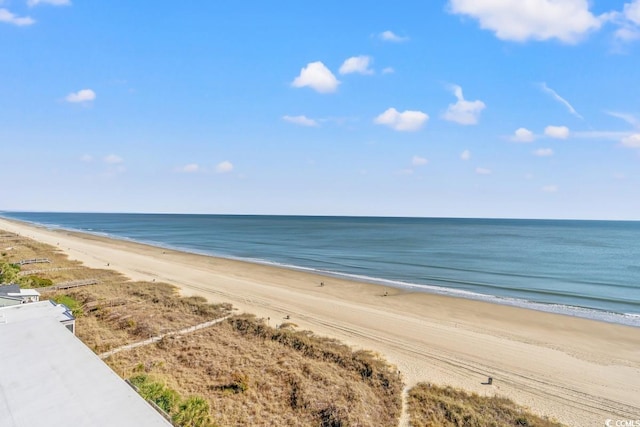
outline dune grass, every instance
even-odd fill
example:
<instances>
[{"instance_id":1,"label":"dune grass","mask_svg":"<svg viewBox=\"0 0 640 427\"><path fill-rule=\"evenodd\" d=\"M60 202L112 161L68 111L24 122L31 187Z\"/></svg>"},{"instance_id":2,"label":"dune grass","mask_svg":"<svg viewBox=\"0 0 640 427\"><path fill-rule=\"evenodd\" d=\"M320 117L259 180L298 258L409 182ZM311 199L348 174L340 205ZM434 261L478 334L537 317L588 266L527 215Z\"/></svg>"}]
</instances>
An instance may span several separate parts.
<instances>
[{"instance_id":1,"label":"dune grass","mask_svg":"<svg viewBox=\"0 0 640 427\"><path fill-rule=\"evenodd\" d=\"M440 387L422 383L413 387L409 392L408 404L411 423L412 427L427 427L431 426L454 427L496 427L500 426L529 427L557 427L562 425L534 415L504 397L486 397L467 393L461 390L450 387Z\"/></svg>"},{"instance_id":2,"label":"dune grass","mask_svg":"<svg viewBox=\"0 0 640 427\"><path fill-rule=\"evenodd\" d=\"M309 332L275 329L267 326L262 320L243 315L233 317L219 325L189 335L168 337L153 346L139 348L112 356L106 361L123 377L133 377L141 373L161 379L172 389L183 395L197 395L206 397L211 403L213 420L219 425L269 426L273 425L332 426L392 426L397 424L400 413L402 384L395 368L371 353L355 351L335 341L315 336Z\"/></svg>"}]
</instances>

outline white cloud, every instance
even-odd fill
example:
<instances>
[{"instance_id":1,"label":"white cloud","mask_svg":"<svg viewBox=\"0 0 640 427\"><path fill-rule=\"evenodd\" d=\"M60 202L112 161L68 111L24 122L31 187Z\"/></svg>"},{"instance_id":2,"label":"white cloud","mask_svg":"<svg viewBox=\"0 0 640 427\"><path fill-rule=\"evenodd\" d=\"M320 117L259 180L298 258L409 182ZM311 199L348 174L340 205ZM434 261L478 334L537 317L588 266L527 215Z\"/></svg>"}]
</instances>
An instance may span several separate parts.
<instances>
[{"instance_id":1,"label":"white cloud","mask_svg":"<svg viewBox=\"0 0 640 427\"><path fill-rule=\"evenodd\" d=\"M92 101L97 97L94 91L90 89L82 89L77 92L68 94L65 98L67 102L75 103Z\"/></svg>"},{"instance_id":2,"label":"white cloud","mask_svg":"<svg viewBox=\"0 0 640 427\"><path fill-rule=\"evenodd\" d=\"M637 119L634 115L626 113L608 111L607 114L613 117L619 118L619 119L623 120L633 126L637 128L640 128L640 120Z\"/></svg>"},{"instance_id":3,"label":"white cloud","mask_svg":"<svg viewBox=\"0 0 640 427\"><path fill-rule=\"evenodd\" d=\"M530 142L534 141L535 137L532 131L529 130L525 128L518 128L514 133L514 134L511 139L514 141L519 142Z\"/></svg>"},{"instance_id":4,"label":"white cloud","mask_svg":"<svg viewBox=\"0 0 640 427\"><path fill-rule=\"evenodd\" d=\"M568 109L571 114L580 119L584 119L573 107L567 100L563 98L556 92L552 89L547 86L545 82L544 82L539 85L543 91L548 94L557 101L564 105Z\"/></svg>"},{"instance_id":5,"label":"white cloud","mask_svg":"<svg viewBox=\"0 0 640 427\"><path fill-rule=\"evenodd\" d=\"M318 122L316 120L308 118L307 117L303 115L293 116L286 115L282 117L282 119L287 122L303 126L312 127L318 126Z\"/></svg>"},{"instance_id":6,"label":"white cloud","mask_svg":"<svg viewBox=\"0 0 640 427\"><path fill-rule=\"evenodd\" d=\"M188 173L195 173L200 171L200 167L199 165L195 163L191 163L183 166L179 168L180 173L181 172Z\"/></svg>"},{"instance_id":7,"label":"white cloud","mask_svg":"<svg viewBox=\"0 0 640 427\"><path fill-rule=\"evenodd\" d=\"M489 169L480 167L477 167L475 170L476 173L482 175L488 175L492 173L493 172Z\"/></svg>"},{"instance_id":8,"label":"white cloud","mask_svg":"<svg viewBox=\"0 0 640 427\"><path fill-rule=\"evenodd\" d=\"M389 108L374 119L374 123L388 126L398 131L417 131L428 121L429 117L427 114L420 111L416 111L406 110L402 113L393 108Z\"/></svg>"},{"instance_id":9,"label":"white cloud","mask_svg":"<svg viewBox=\"0 0 640 427\"><path fill-rule=\"evenodd\" d=\"M552 138L561 139L566 139L569 137L570 131L568 127L564 126L547 126L544 131L545 135Z\"/></svg>"},{"instance_id":10,"label":"white cloud","mask_svg":"<svg viewBox=\"0 0 640 427\"><path fill-rule=\"evenodd\" d=\"M466 161L470 159L471 157L471 152L469 150L465 150L461 153L460 157L461 159Z\"/></svg>"},{"instance_id":11,"label":"white cloud","mask_svg":"<svg viewBox=\"0 0 640 427\"><path fill-rule=\"evenodd\" d=\"M624 6L624 15L626 19L632 22L637 25L640 25L640 0L635 0L630 3L626 3Z\"/></svg>"},{"instance_id":12,"label":"white cloud","mask_svg":"<svg viewBox=\"0 0 640 427\"><path fill-rule=\"evenodd\" d=\"M615 35L616 38L625 42L631 42L640 39L640 29L636 26L625 23L622 27L616 30Z\"/></svg>"},{"instance_id":13,"label":"white cloud","mask_svg":"<svg viewBox=\"0 0 640 427\"><path fill-rule=\"evenodd\" d=\"M372 61L371 57L364 55L359 55L361 56L356 56L346 59L340 68L339 71L340 74L346 74L357 73L365 75L370 75L375 72L369 68Z\"/></svg>"},{"instance_id":14,"label":"white cloud","mask_svg":"<svg viewBox=\"0 0 640 427\"><path fill-rule=\"evenodd\" d=\"M92 162L94 157L88 154L85 154L81 156L80 160L83 162Z\"/></svg>"},{"instance_id":15,"label":"white cloud","mask_svg":"<svg viewBox=\"0 0 640 427\"><path fill-rule=\"evenodd\" d=\"M231 172L234 168L233 164L231 162L227 161L223 161L216 166L216 172L219 173L226 173Z\"/></svg>"},{"instance_id":16,"label":"white cloud","mask_svg":"<svg viewBox=\"0 0 640 427\"><path fill-rule=\"evenodd\" d=\"M395 69L392 67L386 67L382 69L382 74L391 74L395 72Z\"/></svg>"},{"instance_id":17,"label":"white cloud","mask_svg":"<svg viewBox=\"0 0 640 427\"><path fill-rule=\"evenodd\" d=\"M545 186L544 186L540 189L544 192L553 193L558 191L559 189L557 185L547 185Z\"/></svg>"},{"instance_id":18,"label":"white cloud","mask_svg":"<svg viewBox=\"0 0 640 427\"><path fill-rule=\"evenodd\" d=\"M457 14L467 15L478 20L481 28L493 31L498 39L522 42L529 40L542 40L557 39L565 43L577 43L590 31L599 29L605 17L595 17L589 9L589 1L583 0L449 0L449 8L452 13Z\"/></svg>"},{"instance_id":19,"label":"white cloud","mask_svg":"<svg viewBox=\"0 0 640 427\"><path fill-rule=\"evenodd\" d=\"M625 42L629 42L640 39L640 0L634 0L625 4L622 12L613 12L610 14L613 22L619 26L618 30L614 33L616 38Z\"/></svg>"},{"instance_id":20,"label":"white cloud","mask_svg":"<svg viewBox=\"0 0 640 427\"><path fill-rule=\"evenodd\" d=\"M335 92L340 83L329 69L321 62L319 61L307 64L307 66L301 69L299 76L294 79L291 86L298 88L307 86L321 93L326 93Z\"/></svg>"},{"instance_id":21,"label":"white cloud","mask_svg":"<svg viewBox=\"0 0 640 427\"><path fill-rule=\"evenodd\" d=\"M388 30L379 34L379 38L382 40L392 42L401 42L408 41L410 37L404 37L397 35L393 32L389 30Z\"/></svg>"},{"instance_id":22,"label":"white cloud","mask_svg":"<svg viewBox=\"0 0 640 427\"><path fill-rule=\"evenodd\" d=\"M452 121L464 125L470 125L477 124L480 113L487 107L481 100L470 101L464 100L462 89L459 85L452 85L451 90L458 100L455 104L450 104L447 110L443 116L444 120Z\"/></svg>"},{"instance_id":23,"label":"white cloud","mask_svg":"<svg viewBox=\"0 0 640 427\"><path fill-rule=\"evenodd\" d=\"M536 156L541 157L546 157L553 156L554 152L551 148L541 148L536 150L532 153Z\"/></svg>"},{"instance_id":24,"label":"white cloud","mask_svg":"<svg viewBox=\"0 0 640 427\"><path fill-rule=\"evenodd\" d=\"M123 162L124 160L120 157L114 154L110 154L104 158L104 162L108 164L119 164Z\"/></svg>"},{"instance_id":25,"label":"white cloud","mask_svg":"<svg viewBox=\"0 0 640 427\"><path fill-rule=\"evenodd\" d=\"M426 165L428 162L429 161L425 158L415 155L414 155L411 162L413 166L419 166Z\"/></svg>"},{"instance_id":26,"label":"white cloud","mask_svg":"<svg viewBox=\"0 0 640 427\"><path fill-rule=\"evenodd\" d=\"M4 22L18 26L26 26L34 24L36 21L29 17L19 17L14 14L8 10L4 8L0 8L0 22Z\"/></svg>"},{"instance_id":27,"label":"white cloud","mask_svg":"<svg viewBox=\"0 0 640 427\"><path fill-rule=\"evenodd\" d=\"M71 5L71 1L69 0L28 0L27 3L29 7L33 7L39 4L47 4L55 6L66 6Z\"/></svg>"},{"instance_id":28,"label":"white cloud","mask_svg":"<svg viewBox=\"0 0 640 427\"><path fill-rule=\"evenodd\" d=\"M633 134L623 138L620 143L625 147L632 148L640 148L640 133L636 133L638 134Z\"/></svg>"}]
</instances>

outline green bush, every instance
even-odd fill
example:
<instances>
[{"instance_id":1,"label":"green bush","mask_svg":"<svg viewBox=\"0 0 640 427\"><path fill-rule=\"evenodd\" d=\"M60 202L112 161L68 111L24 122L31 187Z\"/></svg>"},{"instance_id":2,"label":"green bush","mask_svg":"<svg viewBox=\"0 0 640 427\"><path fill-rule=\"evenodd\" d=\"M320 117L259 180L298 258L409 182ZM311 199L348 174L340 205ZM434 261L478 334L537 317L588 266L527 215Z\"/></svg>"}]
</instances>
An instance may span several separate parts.
<instances>
[{"instance_id":1,"label":"green bush","mask_svg":"<svg viewBox=\"0 0 640 427\"><path fill-rule=\"evenodd\" d=\"M180 394L159 382L154 381L144 374L140 374L129 379L129 382L138 388L139 393L145 400L152 401L164 411L171 416L173 421L177 426L186 427L212 427L213 425L209 416L210 408L208 402L202 398L197 396L193 396L181 402Z\"/></svg>"},{"instance_id":2,"label":"green bush","mask_svg":"<svg viewBox=\"0 0 640 427\"><path fill-rule=\"evenodd\" d=\"M171 414L175 412L180 400L179 394L173 390L158 382L155 382L149 379L147 375L142 374L131 378L129 381L138 388L140 395L146 400L152 401L157 404L160 408L168 414Z\"/></svg>"},{"instance_id":3,"label":"green bush","mask_svg":"<svg viewBox=\"0 0 640 427\"><path fill-rule=\"evenodd\" d=\"M0 283L15 283L18 279L18 274L20 271L20 266L16 264L12 264L5 262L0 262Z\"/></svg>"},{"instance_id":4,"label":"green bush","mask_svg":"<svg viewBox=\"0 0 640 427\"><path fill-rule=\"evenodd\" d=\"M21 287L30 288L39 288L48 287L54 285L51 279L42 278L34 275L28 275L30 276L21 277L19 280Z\"/></svg>"},{"instance_id":5,"label":"green bush","mask_svg":"<svg viewBox=\"0 0 640 427\"><path fill-rule=\"evenodd\" d=\"M208 402L200 397L192 396L180 404L178 411L172 418L172 421L177 424L184 427L210 427L212 424L209 413L210 409Z\"/></svg>"},{"instance_id":6,"label":"green bush","mask_svg":"<svg viewBox=\"0 0 640 427\"><path fill-rule=\"evenodd\" d=\"M59 295L52 298L56 303L65 305L66 307L70 309L74 317L79 317L83 315L83 311L80 302L68 295Z\"/></svg>"}]
</instances>

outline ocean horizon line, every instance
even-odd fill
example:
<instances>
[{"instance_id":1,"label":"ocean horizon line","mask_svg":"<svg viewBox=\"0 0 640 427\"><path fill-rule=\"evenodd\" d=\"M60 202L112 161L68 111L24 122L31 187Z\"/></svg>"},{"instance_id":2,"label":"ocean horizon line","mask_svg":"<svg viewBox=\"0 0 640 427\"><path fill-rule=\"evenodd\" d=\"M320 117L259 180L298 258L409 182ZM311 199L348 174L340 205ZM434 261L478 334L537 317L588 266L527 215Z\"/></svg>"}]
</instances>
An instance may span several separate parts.
<instances>
[{"instance_id":1,"label":"ocean horizon line","mask_svg":"<svg viewBox=\"0 0 640 427\"><path fill-rule=\"evenodd\" d=\"M108 214L131 215L164 215L187 216L217 216L240 217L297 217L320 218L347 218L414 219L455 220L489 220L556 221L612 222L640 222L640 218L632 219L565 217L567 218L551 217L500 216L427 216L405 215L374 215L352 214L315 214L293 213L213 213L191 212L164 212L142 211L82 211L28 210L0 210L0 216L5 213L10 214L30 213L43 214Z\"/></svg>"}]
</instances>

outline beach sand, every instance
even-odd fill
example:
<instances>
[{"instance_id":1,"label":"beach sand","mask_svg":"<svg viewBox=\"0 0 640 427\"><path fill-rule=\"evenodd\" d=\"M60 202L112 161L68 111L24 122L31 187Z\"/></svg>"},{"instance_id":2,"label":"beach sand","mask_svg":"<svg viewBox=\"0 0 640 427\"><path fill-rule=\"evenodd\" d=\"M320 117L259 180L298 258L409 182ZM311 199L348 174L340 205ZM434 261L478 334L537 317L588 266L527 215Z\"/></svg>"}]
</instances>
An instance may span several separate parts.
<instances>
[{"instance_id":1,"label":"beach sand","mask_svg":"<svg viewBox=\"0 0 640 427\"><path fill-rule=\"evenodd\" d=\"M450 385L483 395L501 395L509 398L539 414L573 426L603 426L606 419L640 420L640 328L636 328L500 305L430 294L412 292L275 267L191 254L79 233L47 229L0 219L0 229L19 234L57 247L89 267L114 269L135 280L162 281L176 285L184 295L201 295L214 302L230 302L239 310L267 319L271 327L287 321L321 335L334 337L356 348L376 351L398 367L407 386L422 382ZM489 376L494 379L491 385L483 384Z\"/></svg>"}]
</instances>

